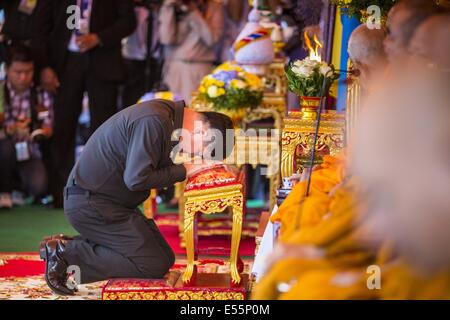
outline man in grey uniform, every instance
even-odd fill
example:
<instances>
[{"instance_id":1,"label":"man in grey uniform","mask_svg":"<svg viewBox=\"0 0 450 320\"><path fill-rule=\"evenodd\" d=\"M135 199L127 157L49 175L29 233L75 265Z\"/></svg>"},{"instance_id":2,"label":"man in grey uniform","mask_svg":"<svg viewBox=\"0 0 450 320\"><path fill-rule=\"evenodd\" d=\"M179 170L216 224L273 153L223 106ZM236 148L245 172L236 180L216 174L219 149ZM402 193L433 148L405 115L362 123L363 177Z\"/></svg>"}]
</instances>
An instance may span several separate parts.
<instances>
[{"instance_id":1,"label":"man in grey uniform","mask_svg":"<svg viewBox=\"0 0 450 320\"><path fill-rule=\"evenodd\" d=\"M41 255L46 261L46 280L49 287L58 294L71 295L75 291L67 286L67 267L72 266L79 268L80 284L120 277L149 278L162 278L173 264L175 259L173 252L159 231L153 220L147 220L137 207L149 196L150 189L166 187L183 180L196 169L194 165L174 164L170 157L172 146L171 138L173 131L182 127L193 135L181 136L184 145L195 144L199 138L205 136L203 132L195 132L194 122L205 124L204 128L217 129L225 135L225 130L232 128L231 120L226 116L216 113L200 113L184 108L184 102L176 103L164 100L154 100L126 108L109 119L92 135L71 172L64 193L64 211L70 223L81 235L74 238L63 236L54 236L41 243Z\"/></svg>"}]
</instances>

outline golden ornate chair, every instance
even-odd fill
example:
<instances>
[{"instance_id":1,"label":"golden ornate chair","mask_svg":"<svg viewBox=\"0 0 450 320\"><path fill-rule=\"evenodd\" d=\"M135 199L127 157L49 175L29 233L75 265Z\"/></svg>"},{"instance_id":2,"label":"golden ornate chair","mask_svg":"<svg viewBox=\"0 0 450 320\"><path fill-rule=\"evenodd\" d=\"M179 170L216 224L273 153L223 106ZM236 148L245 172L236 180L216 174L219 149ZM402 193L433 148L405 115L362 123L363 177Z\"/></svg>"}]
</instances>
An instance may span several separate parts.
<instances>
[{"instance_id":1,"label":"golden ornate chair","mask_svg":"<svg viewBox=\"0 0 450 320\"><path fill-rule=\"evenodd\" d=\"M265 176L269 178L270 195L270 199L269 211L271 211L276 202L276 191L280 183L280 176L279 172L280 164L280 139L278 131L274 135L260 136L253 136L244 133L240 134L239 130L236 130L235 141L235 147L230 157L226 159L225 163L240 166L247 164L251 165L254 169L258 165L262 165L266 166Z\"/></svg>"},{"instance_id":2,"label":"golden ornate chair","mask_svg":"<svg viewBox=\"0 0 450 320\"><path fill-rule=\"evenodd\" d=\"M276 191L280 182L279 166L280 168L280 137L279 133L283 125L283 119L285 118L286 108L285 96L277 93L269 93L265 92L261 106L250 110L243 119L241 127L244 130L251 129L254 122L265 119L272 118L274 122L271 129L275 129L275 132L268 136L260 136L236 135L236 142L235 150L236 158L233 158L234 163L240 166L244 164L250 164L254 168L258 165L262 165L267 166L267 171L266 176L269 180L270 199L269 210L271 211L276 202ZM252 156L252 150L257 152L257 156ZM261 151L267 154L262 155Z\"/></svg>"},{"instance_id":3,"label":"golden ornate chair","mask_svg":"<svg viewBox=\"0 0 450 320\"><path fill-rule=\"evenodd\" d=\"M281 129L283 124L283 120L285 116L286 110L286 103L285 96L277 93L266 93L265 91L261 105L261 106L249 110L243 119L242 123L240 127L244 129L248 128L252 122L264 119L272 118L274 121L273 129Z\"/></svg>"},{"instance_id":4,"label":"golden ornate chair","mask_svg":"<svg viewBox=\"0 0 450 320\"><path fill-rule=\"evenodd\" d=\"M184 232L188 262L187 267L183 275L183 282L187 285L192 285L195 281L196 271L197 273L195 262L198 258L198 248L197 217L198 213L211 214L223 212L226 208L231 208L233 224L232 225L232 232L230 262L232 285L236 285L240 284L241 278L240 274L243 270L243 264L238 255L242 229L242 224L245 208L245 172L242 170L233 171L229 166L223 165L218 165L211 168L199 172L187 180L184 195Z\"/></svg>"},{"instance_id":5,"label":"golden ornate chair","mask_svg":"<svg viewBox=\"0 0 450 320\"><path fill-rule=\"evenodd\" d=\"M269 66L269 70L265 76L266 88L275 94L285 96L287 93L287 79L285 73L285 64L287 63L287 59L283 58L276 58Z\"/></svg>"},{"instance_id":6,"label":"golden ornate chair","mask_svg":"<svg viewBox=\"0 0 450 320\"><path fill-rule=\"evenodd\" d=\"M249 164L254 167L259 164L267 166L264 174L269 178L270 184L270 209L272 209L276 202L276 191L280 182L280 176L279 172L280 164L280 142L279 134L268 136L264 138L260 136L250 136L245 134L238 128L235 135L235 145L233 151L227 159L225 159L224 164L236 166L240 169L244 164ZM204 221L207 219L202 219L199 223L199 228L198 233L200 236L221 235L230 235L231 231L228 225L218 221ZM179 198L179 232L182 246L185 246L184 227L184 206L186 198L181 190ZM244 229L241 236L255 236L257 222L249 221L244 221L245 231ZM183 190L186 183L185 181L179 185Z\"/></svg>"}]
</instances>

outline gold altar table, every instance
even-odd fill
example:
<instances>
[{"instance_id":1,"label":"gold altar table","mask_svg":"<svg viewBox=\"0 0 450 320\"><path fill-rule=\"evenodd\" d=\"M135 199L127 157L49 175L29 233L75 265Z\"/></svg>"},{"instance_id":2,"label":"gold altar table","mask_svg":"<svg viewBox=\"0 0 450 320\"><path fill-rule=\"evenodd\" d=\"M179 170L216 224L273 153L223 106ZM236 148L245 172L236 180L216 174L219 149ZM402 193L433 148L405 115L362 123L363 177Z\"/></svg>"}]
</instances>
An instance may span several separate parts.
<instances>
[{"instance_id":1,"label":"gold altar table","mask_svg":"<svg viewBox=\"0 0 450 320\"><path fill-rule=\"evenodd\" d=\"M295 173L301 173L305 167L309 164L311 155L316 123L315 119L305 112L300 111L296 112L290 112L288 117L284 118L284 127L282 131L281 144L281 177L286 178L290 177ZM316 155L314 161L314 165L321 163L324 155L335 155L343 149L345 144L345 114L334 111L327 111L321 114L321 121L319 129L319 133L316 146Z\"/></svg>"}]
</instances>

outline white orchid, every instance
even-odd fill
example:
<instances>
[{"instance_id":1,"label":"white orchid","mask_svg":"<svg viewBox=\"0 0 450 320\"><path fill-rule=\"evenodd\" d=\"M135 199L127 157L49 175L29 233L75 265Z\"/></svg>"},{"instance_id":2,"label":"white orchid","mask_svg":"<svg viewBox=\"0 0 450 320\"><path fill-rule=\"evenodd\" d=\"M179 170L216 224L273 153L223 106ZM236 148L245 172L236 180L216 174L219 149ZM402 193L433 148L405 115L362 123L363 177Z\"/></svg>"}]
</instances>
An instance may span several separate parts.
<instances>
[{"instance_id":1,"label":"white orchid","mask_svg":"<svg viewBox=\"0 0 450 320\"><path fill-rule=\"evenodd\" d=\"M322 64L319 69L320 73L326 77L331 76L333 72L331 67L330 66L326 64Z\"/></svg>"},{"instance_id":2,"label":"white orchid","mask_svg":"<svg viewBox=\"0 0 450 320\"><path fill-rule=\"evenodd\" d=\"M301 75L300 68L302 67L298 66L292 66L291 69L296 75Z\"/></svg>"},{"instance_id":3,"label":"white orchid","mask_svg":"<svg viewBox=\"0 0 450 320\"><path fill-rule=\"evenodd\" d=\"M319 63L318 61L314 60L312 60L308 57L303 60L303 65L305 66L314 67L318 65Z\"/></svg>"},{"instance_id":4,"label":"white orchid","mask_svg":"<svg viewBox=\"0 0 450 320\"><path fill-rule=\"evenodd\" d=\"M292 64L296 67L300 67L304 65L304 60L297 60Z\"/></svg>"},{"instance_id":5,"label":"white orchid","mask_svg":"<svg viewBox=\"0 0 450 320\"><path fill-rule=\"evenodd\" d=\"M297 60L288 65L286 69L286 75L288 78L288 85L290 90L302 96L320 96L323 85L323 81L326 81L326 92L327 94L331 85L337 78L338 74L334 71L334 67L325 62L316 61L308 57L302 60Z\"/></svg>"},{"instance_id":6,"label":"white orchid","mask_svg":"<svg viewBox=\"0 0 450 320\"><path fill-rule=\"evenodd\" d=\"M300 71L300 74L306 77L310 77L313 73L314 71L313 67L309 66L302 66L299 71Z\"/></svg>"}]
</instances>

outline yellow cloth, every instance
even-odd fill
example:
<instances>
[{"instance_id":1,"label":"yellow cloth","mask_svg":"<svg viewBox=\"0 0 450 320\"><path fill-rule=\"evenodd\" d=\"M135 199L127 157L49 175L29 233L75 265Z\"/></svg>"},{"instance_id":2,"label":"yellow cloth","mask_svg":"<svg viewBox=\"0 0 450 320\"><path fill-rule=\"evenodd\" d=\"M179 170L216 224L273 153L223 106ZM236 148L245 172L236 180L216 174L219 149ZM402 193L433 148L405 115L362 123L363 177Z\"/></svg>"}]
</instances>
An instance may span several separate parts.
<instances>
[{"instance_id":1,"label":"yellow cloth","mask_svg":"<svg viewBox=\"0 0 450 320\"><path fill-rule=\"evenodd\" d=\"M364 246L361 241L366 235L363 220L358 216L364 204L358 202L355 196L358 187L354 178L344 181L345 153L336 158L327 156L321 168L313 173L310 196L304 198L306 183L301 183L296 186L275 215L272 220L281 221L282 227L279 241L285 245L312 246L325 250L325 257L321 259L287 258L276 263L257 285L252 296L255 299L450 299L450 270L425 277L420 275L395 255L391 245L387 240L382 244L376 254ZM371 265L378 265L381 271L381 290L367 288L368 273L366 268Z\"/></svg>"},{"instance_id":2,"label":"yellow cloth","mask_svg":"<svg viewBox=\"0 0 450 320\"><path fill-rule=\"evenodd\" d=\"M277 262L256 286L252 297L256 299L308 299L373 298L377 295L366 287L366 281L364 277L366 268L374 262L376 255L361 245L359 239L364 233L358 214L360 205L355 199L356 182L352 179L344 182L345 170L345 153L337 157L326 156L320 170L313 171L311 183L312 188L309 196L304 198L305 183L298 184L280 207L273 220L281 221L281 232L279 240L282 244L312 246L325 250L325 257L321 259L289 258ZM332 280L335 275L348 272L350 270L358 276L356 282L346 285L335 285ZM280 292L280 284L293 284L289 292Z\"/></svg>"},{"instance_id":3,"label":"yellow cloth","mask_svg":"<svg viewBox=\"0 0 450 320\"><path fill-rule=\"evenodd\" d=\"M271 220L281 222L281 231L279 240L282 244L304 246L313 246L324 250L325 256L320 259L308 259L304 257L286 258L275 263L256 286L252 295L252 299L450 299L450 269L425 277L414 271L396 255L390 242L386 241L380 245L377 252L368 249L362 242L367 235L364 227L365 221L359 216L364 204L357 201L355 197L358 188L354 178L344 181L345 169L345 153L335 158L327 156L321 168L312 174L310 195L305 197L306 183L298 183ZM369 289L367 285L368 278L367 267L372 265L379 266L381 271L381 289Z\"/></svg>"},{"instance_id":4,"label":"yellow cloth","mask_svg":"<svg viewBox=\"0 0 450 320\"><path fill-rule=\"evenodd\" d=\"M296 280L299 276L299 275L308 270L322 270L330 267L329 262L325 259L306 259L288 258L280 261L271 267L269 274L265 275L257 285L252 293L251 298L255 300L271 300L278 299L280 294L279 287L284 283L289 283Z\"/></svg>"},{"instance_id":5,"label":"yellow cloth","mask_svg":"<svg viewBox=\"0 0 450 320\"><path fill-rule=\"evenodd\" d=\"M353 226L354 216L353 210L354 202L351 192L343 186L343 187L336 191L332 197L325 194L318 194L312 195L305 200L301 208L301 221L299 229L291 233L283 239L286 243L304 244L308 244L322 247L326 246L344 235L351 230Z\"/></svg>"},{"instance_id":6,"label":"yellow cloth","mask_svg":"<svg viewBox=\"0 0 450 320\"><path fill-rule=\"evenodd\" d=\"M317 300L325 300L374 299L378 296L376 290L370 290L367 288L366 281L361 270L357 269L353 269L342 271L331 268L323 270L311 270L302 274L288 292L280 294L279 299L284 300L284 299Z\"/></svg>"},{"instance_id":7,"label":"yellow cloth","mask_svg":"<svg viewBox=\"0 0 450 320\"><path fill-rule=\"evenodd\" d=\"M281 222L280 241L284 241L286 239L302 225L313 225L319 222L324 214L330 200L328 194L332 189L342 181L345 173L344 167L346 154L342 153L338 157L325 156L320 169L313 172L311 177L310 196L317 195L315 198L308 197L307 203L302 203L305 199L305 195L307 186L307 182L301 182L296 185L275 214L271 218L271 222ZM302 219L302 211L308 210L310 214ZM304 205L305 206L314 210L303 209Z\"/></svg>"}]
</instances>

